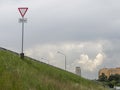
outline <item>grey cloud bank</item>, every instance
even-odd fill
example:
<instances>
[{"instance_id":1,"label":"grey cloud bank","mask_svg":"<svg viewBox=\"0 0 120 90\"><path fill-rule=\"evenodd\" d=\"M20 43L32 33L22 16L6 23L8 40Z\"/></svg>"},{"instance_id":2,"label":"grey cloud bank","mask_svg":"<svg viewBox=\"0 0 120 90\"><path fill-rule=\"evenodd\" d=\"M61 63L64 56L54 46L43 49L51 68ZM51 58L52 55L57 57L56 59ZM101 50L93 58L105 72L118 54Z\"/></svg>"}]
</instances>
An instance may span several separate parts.
<instances>
[{"instance_id":1,"label":"grey cloud bank","mask_svg":"<svg viewBox=\"0 0 120 90\"><path fill-rule=\"evenodd\" d=\"M117 63L113 64L114 60L115 57L119 57L115 54L114 53L116 51L112 50L111 51L113 52L112 58L111 56L110 60L108 56L111 54L107 51L110 51L111 48L114 48L114 44L106 40L102 41L100 40L98 40L96 41L77 42L71 42L48 44L40 44L26 50L26 52L25 52L27 56L30 56L39 60L47 63L49 59L49 64L59 67L64 69L64 57L60 55L57 54L57 51L61 51L63 53L67 56L67 70L71 71L71 72L75 73L75 68L76 66L80 66L82 70L82 75L83 77L92 78L97 78L98 70L103 67L110 67L108 66L114 67L118 66L120 63ZM47 57L47 59L47 60L43 60L42 61L41 57ZM110 46L106 48L105 48L106 46ZM109 53L106 53L107 52ZM118 59L117 60L118 62Z\"/></svg>"},{"instance_id":2,"label":"grey cloud bank","mask_svg":"<svg viewBox=\"0 0 120 90\"><path fill-rule=\"evenodd\" d=\"M64 63L61 62L60 59L63 60L63 59L60 55L55 56L57 50L60 50L66 54L68 54L68 70L74 72L74 66L79 65L83 67L80 63L74 64L77 59L80 62L85 60L80 59L81 55L85 55L89 58L87 62L94 62L96 56L100 54L103 55L103 59L101 59L102 63L96 67L94 71L86 70L83 71L83 75L89 78L96 78L97 76L97 71L102 67L119 67L120 65L119 61L120 57L120 39L119 41L120 35L120 4L119 6L120 1L118 0L63 0L26 0L13 0L9 1L5 0L0 0L1 1L0 6L1 15L0 20L0 47L4 47L10 49L20 52L21 48L21 25L22 24L18 23L18 18L20 18L21 17L17 9L19 7L20 7L24 6L29 8L27 13L26 13L25 17L28 18L28 23L25 24L25 43L24 48L27 56L28 55L38 59L43 56L48 57L48 59L52 60L53 65L57 65L61 68L64 68ZM91 76L87 75L89 72Z\"/></svg>"}]
</instances>

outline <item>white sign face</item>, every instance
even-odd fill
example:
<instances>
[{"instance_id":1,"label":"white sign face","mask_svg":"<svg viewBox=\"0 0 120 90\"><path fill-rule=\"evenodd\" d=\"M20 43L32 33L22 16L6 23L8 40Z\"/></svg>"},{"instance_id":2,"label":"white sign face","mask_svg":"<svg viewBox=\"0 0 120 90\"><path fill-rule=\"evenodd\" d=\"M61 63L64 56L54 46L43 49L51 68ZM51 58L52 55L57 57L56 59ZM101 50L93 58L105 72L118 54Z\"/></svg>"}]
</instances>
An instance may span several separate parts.
<instances>
[{"instance_id":1,"label":"white sign face","mask_svg":"<svg viewBox=\"0 0 120 90\"><path fill-rule=\"evenodd\" d=\"M19 21L19 23L23 23L21 22L27 23L27 18L20 18Z\"/></svg>"},{"instance_id":2,"label":"white sign face","mask_svg":"<svg viewBox=\"0 0 120 90\"><path fill-rule=\"evenodd\" d=\"M26 13L28 9L27 7L22 7L17 9L19 10L19 11L22 17L24 17L24 16Z\"/></svg>"}]
</instances>

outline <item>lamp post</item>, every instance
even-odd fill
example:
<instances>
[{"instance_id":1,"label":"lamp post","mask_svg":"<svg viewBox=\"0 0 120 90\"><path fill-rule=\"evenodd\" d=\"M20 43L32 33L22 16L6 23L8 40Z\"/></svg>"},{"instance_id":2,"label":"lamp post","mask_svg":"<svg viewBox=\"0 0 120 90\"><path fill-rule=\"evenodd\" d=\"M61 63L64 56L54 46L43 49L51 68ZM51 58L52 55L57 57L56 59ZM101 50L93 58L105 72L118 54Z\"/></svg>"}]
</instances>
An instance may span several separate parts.
<instances>
[{"instance_id":1,"label":"lamp post","mask_svg":"<svg viewBox=\"0 0 120 90\"><path fill-rule=\"evenodd\" d=\"M66 55L63 53L59 51L56 52L64 56L65 58L65 71L66 69Z\"/></svg>"},{"instance_id":2,"label":"lamp post","mask_svg":"<svg viewBox=\"0 0 120 90\"><path fill-rule=\"evenodd\" d=\"M43 58L40 59L47 60L47 61L49 65L49 60L45 58L41 57Z\"/></svg>"}]
</instances>

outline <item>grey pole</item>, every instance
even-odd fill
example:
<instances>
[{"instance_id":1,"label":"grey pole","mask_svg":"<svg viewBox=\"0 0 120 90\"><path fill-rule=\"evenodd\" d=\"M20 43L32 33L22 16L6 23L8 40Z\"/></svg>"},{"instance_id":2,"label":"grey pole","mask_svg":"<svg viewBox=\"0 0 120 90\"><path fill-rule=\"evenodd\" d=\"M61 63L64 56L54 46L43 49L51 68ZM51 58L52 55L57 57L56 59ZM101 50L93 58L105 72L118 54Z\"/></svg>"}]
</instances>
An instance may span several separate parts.
<instances>
[{"instance_id":1,"label":"grey pole","mask_svg":"<svg viewBox=\"0 0 120 90\"><path fill-rule=\"evenodd\" d=\"M56 53L62 54L65 58L65 71L66 69L66 55L62 53L59 51Z\"/></svg>"},{"instance_id":2,"label":"grey pole","mask_svg":"<svg viewBox=\"0 0 120 90\"><path fill-rule=\"evenodd\" d=\"M23 19L22 26L22 52L23 54L23 49L24 37L24 17L21 19Z\"/></svg>"},{"instance_id":3,"label":"grey pole","mask_svg":"<svg viewBox=\"0 0 120 90\"><path fill-rule=\"evenodd\" d=\"M24 59L23 47L24 43L24 17L22 17L22 43L21 54L20 53L21 59Z\"/></svg>"},{"instance_id":4,"label":"grey pole","mask_svg":"<svg viewBox=\"0 0 120 90\"><path fill-rule=\"evenodd\" d=\"M66 55L65 57L65 71L66 69Z\"/></svg>"}]
</instances>

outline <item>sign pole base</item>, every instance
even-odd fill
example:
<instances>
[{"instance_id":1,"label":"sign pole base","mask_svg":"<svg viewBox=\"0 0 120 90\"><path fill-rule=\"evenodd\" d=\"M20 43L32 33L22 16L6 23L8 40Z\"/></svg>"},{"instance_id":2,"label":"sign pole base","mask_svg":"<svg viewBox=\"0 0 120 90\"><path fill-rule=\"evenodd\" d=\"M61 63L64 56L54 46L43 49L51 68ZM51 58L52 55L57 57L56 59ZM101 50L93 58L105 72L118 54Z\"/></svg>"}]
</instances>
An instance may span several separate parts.
<instances>
[{"instance_id":1,"label":"sign pole base","mask_svg":"<svg viewBox=\"0 0 120 90\"><path fill-rule=\"evenodd\" d=\"M24 59L24 53L20 53L20 58L23 59Z\"/></svg>"}]
</instances>

